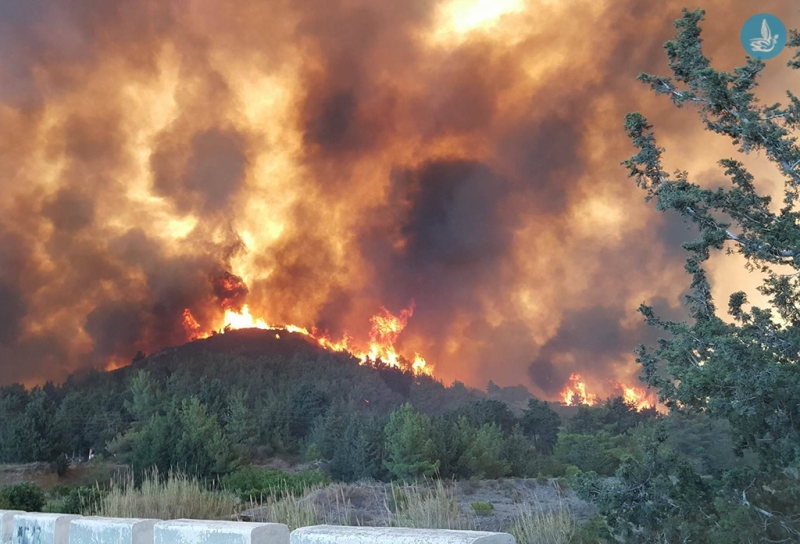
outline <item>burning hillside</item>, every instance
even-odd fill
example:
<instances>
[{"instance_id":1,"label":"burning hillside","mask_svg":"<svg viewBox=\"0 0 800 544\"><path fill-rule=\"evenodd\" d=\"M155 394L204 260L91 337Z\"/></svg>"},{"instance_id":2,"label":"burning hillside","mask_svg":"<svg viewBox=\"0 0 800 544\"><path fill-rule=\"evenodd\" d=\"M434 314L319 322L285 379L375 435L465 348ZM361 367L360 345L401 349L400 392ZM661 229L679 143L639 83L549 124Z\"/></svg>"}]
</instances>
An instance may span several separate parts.
<instances>
[{"instance_id":1,"label":"burning hillside","mask_svg":"<svg viewBox=\"0 0 800 544\"><path fill-rule=\"evenodd\" d=\"M63 2L12 2L0 10L0 370L0 383L58 381L76 369L127 365L138 351L149 353L230 328L280 328L300 332L327 349L351 351L363 360L410 361L417 372L432 372L446 382L524 384L540 398L558 399L566 386L585 402L622 391L617 383L636 384L633 346L656 340L633 311L643 300L656 305L661 316L680 316L684 276L678 242L689 235L645 205L617 163L631 154L620 125L628 109L646 107L661 132L683 144L681 166L691 169L695 150L712 151L701 133L630 83L640 71L661 72L662 47L683 4L628 1L599 3L460 0L248 2L79 0ZM704 35L716 61L740 61L740 45L730 46L730 24L741 16L725 2L709 2L718 29ZM765 72L764 89L787 87ZM790 8L776 3L772 12L779 16Z\"/></svg>"}]
</instances>

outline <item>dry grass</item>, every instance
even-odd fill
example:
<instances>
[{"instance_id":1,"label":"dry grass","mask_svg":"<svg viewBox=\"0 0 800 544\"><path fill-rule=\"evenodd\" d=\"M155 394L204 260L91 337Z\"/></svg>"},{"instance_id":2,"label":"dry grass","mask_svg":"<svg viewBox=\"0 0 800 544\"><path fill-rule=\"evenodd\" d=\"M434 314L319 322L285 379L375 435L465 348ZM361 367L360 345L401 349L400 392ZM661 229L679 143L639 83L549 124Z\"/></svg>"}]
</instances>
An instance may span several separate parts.
<instances>
[{"instance_id":1,"label":"dry grass","mask_svg":"<svg viewBox=\"0 0 800 544\"><path fill-rule=\"evenodd\" d=\"M237 509L237 499L233 494L222 491L209 490L202 482L179 472L170 472L166 478L160 478L158 472L154 470L147 474L140 487L135 487L133 478L129 476L125 479L112 482L112 487L109 493L103 498L97 515L112 517L170 519L186 518L193 519L228 519Z\"/></svg>"},{"instance_id":2,"label":"dry grass","mask_svg":"<svg viewBox=\"0 0 800 544\"><path fill-rule=\"evenodd\" d=\"M462 512L455 493L455 487L446 485L440 480L419 484L406 484L398 485L392 484L390 488L391 496L386 498L392 501L393 508L387 507L391 513L392 525L399 527L441 529L464 530L473 529L476 525L474 515L469 515Z\"/></svg>"},{"instance_id":3,"label":"dry grass","mask_svg":"<svg viewBox=\"0 0 800 544\"><path fill-rule=\"evenodd\" d=\"M576 521L571 511L561 503L556 509L535 508L529 503L520 506L519 511L509 532L515 537L517 544L568 544L574 536L577 526Z\"/></svg>"},{"instance_id":4,"label":"dry grass","mask_svg":"<svg viewBox=\"0 0 800 544\"><path fill-rule=\"evenodd\" d=\"M282 523L287 525L291 530L301 527L326 523L325 516L321 513L316 503L307 496L319 487L305 488L301 498L285 490L278 493L273 493L258 499L252 499L248 505L249 521L260 522Z\"/></svg>"}]
</instances>

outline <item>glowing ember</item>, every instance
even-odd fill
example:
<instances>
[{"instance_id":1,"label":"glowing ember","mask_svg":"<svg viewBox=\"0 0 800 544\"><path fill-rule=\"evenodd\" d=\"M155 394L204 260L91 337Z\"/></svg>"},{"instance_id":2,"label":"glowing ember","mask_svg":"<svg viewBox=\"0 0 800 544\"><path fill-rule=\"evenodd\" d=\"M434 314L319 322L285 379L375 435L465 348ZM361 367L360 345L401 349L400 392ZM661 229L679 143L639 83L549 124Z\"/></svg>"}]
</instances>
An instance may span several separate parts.
<instances>
[{"instance_id":1,"label":"glowing ember","mask_svg":"<svg viewBox=\"0 0 800 544\"><path fill-rule=\"evenodd\" d=\"M363 350L354 345L353 339L346 333L340 341L333 341L327 334L294 325L271 325L261 318L257 318L252 315L249 306L244 303L238 312L228 307L219 326L212 330L221 332L231 330L253 328L278 331L283 330L304 335L313 339L323 348L337 352L348 352L359 358L362 364L374 364L379 361L388 366L402 367L400 354L396 351L394 345L399 335L405 327L409 318L413 315L413 301L409 308L402 310L397 317L384 308L370 320L372 325L368 350ZM190 310L186 309L183 314L183 325L189 339L201 339L211 336L193 316ZM432 374L432 369L423 357L416 353L410 365L411 370L416 374ZM276 339L281 337L276 333Z\"/></svg>"},{"instance_id":2,"label":"glowing ember","mask_svg":"<svg viewBox=\"0 0 800 544\"><path fill-rule=\"evenodd\" d=\"M574 406L582 404L591 406L596 403L596 395L587 392L585 383L581 381L581 375L573 373L569 378L570 382L561 393L561 397L565 405Z\"/></svg>"}]
</instances>

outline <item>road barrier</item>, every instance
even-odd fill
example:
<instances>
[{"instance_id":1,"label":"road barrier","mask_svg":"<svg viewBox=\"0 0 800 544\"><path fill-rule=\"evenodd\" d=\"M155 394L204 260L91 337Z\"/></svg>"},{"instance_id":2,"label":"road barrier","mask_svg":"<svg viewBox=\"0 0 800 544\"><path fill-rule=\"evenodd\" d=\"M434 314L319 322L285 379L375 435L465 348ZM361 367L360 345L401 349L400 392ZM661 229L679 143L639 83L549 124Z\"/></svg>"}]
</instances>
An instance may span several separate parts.
<instances>
[{"instance_id":1,"label":"road barrier","mask_svg":"<svg viewBox=\"0 0 800 544\"><path fill-rule=\"evenodd\" d=\"M58 514L36 514L17 511L0 510L0 543L5 544L516 544L511 534L471 531L368 527L331 526L327 525L304 527L291 532L285 524L198 520L166 520L92 517Z\"/></svg>"}]
</instances>

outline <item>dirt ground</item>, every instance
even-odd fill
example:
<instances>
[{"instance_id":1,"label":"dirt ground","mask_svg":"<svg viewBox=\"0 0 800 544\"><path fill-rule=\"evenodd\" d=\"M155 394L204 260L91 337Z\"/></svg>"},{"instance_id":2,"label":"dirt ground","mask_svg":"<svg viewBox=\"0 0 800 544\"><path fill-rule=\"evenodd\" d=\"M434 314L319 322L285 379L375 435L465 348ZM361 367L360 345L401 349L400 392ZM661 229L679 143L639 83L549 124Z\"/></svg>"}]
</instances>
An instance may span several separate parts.
<instances>
[{"instance_id":1,"label":"dirt ground","mask_svg":"<svg viewBox=\"0 0 800 544\"><path fill-rule=\"evenodd\" d=\"M521 507L528 503L535 509L550 510L562 507L568 508L579 522L584 522L597 513L595 506L578 498L572 490L559 488L555 480L540 482L535 479L504 479L457 482L455 495L463 514L473 520L476 530L507 531ZM388 526L392 517L390 513L391 493L388 484L376 483L337 484L313 492L302 500L314 501L319 513L332 524L346 519L349 524L371 526ZM477 516L471 506L472 502L486 502L494 506L490 515ZM259 508L241 512L240 519L247 520L264 519Z\"/></svg>"},{"instance_id":2,"label":"dirt ground","mask_svg":"<svg viewBox=\"0 0 800 544\"><path fill-rule=\"evenodd\" d=\"M0 487L23 482L34 482L45 491L49 491L56 485L74 486L81 485L92 485L98 481L108 481L113 474L126 470L126 466L92 462L92 463L73 464L63 477L59 477L47 463L12 464L0 464Z\"/></svg>"}]
</instances>

